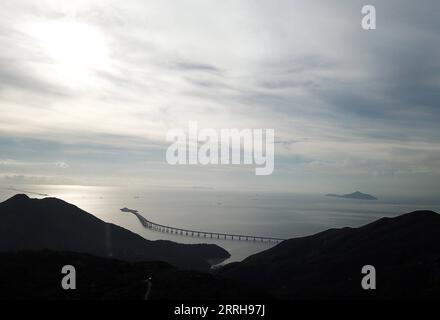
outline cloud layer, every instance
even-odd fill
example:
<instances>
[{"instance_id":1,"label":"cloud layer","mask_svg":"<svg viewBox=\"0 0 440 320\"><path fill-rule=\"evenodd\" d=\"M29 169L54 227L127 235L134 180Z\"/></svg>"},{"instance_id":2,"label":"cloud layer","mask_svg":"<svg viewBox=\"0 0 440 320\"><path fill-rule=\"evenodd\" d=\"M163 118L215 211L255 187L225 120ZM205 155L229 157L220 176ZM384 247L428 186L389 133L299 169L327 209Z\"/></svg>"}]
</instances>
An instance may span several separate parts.
<instances>
[{"instance_id":1,"label":"cloud layer","mask_svg":"<svg viewBox=\"0 0 440 320\"><path fill-rule=\"evenodd\" d=\"M345 179L341 186L360 184L361 177L382 177L388 182L397 176L410 177L431 188L436 186L429 177L440 175L439 119L440 85L440 23L436 15L440 8L438 1L424 1L423 5L410 1L370 1L378 11L378 30L365 32L360 26L362 1L341 1L328 3L321 1L122 1L43 1L36 3L6 0L0 15L0 130L3 139L38 140L46 146L56 144L61 146L56 153L49 149L41 149L38 161L65 162L70 166L105 167L123 152L123 161L117 161L123 174L136 174L123 167L163 161L166 130L177 127L186 127L189 120L197 120L202 127L223 128L274 128L277 136L277 162L275 170L283 174L302 175L307 173L311 180L330 185ZM24 154L10 146L2 150L2 157L23 161L37 161L38 156L30 151ZM295 188L275 176L266 186L270 189L277 185ZM168 167L163 164L148 174L166 174ZM70 178L86 177L88 170L77 169ZM229 179L211 168L220 183ZM90 144L101 157L90 155ZM107 157L109 148L118 151Z\"/></svg>"}]
</instances>

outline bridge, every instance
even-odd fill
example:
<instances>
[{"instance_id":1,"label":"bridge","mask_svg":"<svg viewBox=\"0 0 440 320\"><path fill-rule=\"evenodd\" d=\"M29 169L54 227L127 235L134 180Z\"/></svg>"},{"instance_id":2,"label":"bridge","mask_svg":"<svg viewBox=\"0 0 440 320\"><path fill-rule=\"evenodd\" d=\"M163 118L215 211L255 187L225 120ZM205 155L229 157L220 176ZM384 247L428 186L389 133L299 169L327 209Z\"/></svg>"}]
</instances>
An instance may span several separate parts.
<instances>
[{"instance_id":1,"label":"bridge","mask_svg":"<svg viewBox=\"0 0 440 320\"><path fill-rule=\"evenodd\" d=\"M164 225L160 224L150 221L145 218L136 210L126 208L122 208L120 211L125 212L133 213L138 219L144 228L159 232L167 233L176 235L215 239L230 240L246 241L250 241L268 243L278 243L285 240L281 238L269 237L250 235L234 234L213 232L194 230L187 229Z\"/></svg>"}]
</instances>

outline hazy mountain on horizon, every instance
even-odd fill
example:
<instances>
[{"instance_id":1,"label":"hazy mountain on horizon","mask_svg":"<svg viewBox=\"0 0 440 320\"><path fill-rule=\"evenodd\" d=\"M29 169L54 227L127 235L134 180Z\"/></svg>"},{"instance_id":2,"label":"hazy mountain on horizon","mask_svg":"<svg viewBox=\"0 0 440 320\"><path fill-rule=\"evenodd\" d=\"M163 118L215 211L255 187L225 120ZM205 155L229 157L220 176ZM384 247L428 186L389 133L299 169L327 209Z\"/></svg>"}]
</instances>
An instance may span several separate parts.
<instances>
[{"instance_id":1,"label":"hazy mountain on horizon","mask_svg":"<svg viewBox=\"0 0 440 320\"><path fill-rule=\"evenodd\" d=\"M369 194L363 193L359 191L355 191L355 192L347 194L340 195L336 194L326 194L326 196L330 197L334 197L350 199L367 200L378 200L377 198Z\"/></svg>"}]
</instances>

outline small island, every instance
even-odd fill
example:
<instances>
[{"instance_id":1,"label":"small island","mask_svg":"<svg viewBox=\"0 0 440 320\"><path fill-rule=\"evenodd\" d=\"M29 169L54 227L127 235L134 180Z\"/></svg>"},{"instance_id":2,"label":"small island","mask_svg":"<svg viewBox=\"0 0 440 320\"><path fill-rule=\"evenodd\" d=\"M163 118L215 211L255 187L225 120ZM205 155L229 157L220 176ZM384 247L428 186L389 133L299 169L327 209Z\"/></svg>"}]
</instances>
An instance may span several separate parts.
<instances>
[{"instance_id":1,"label":"small island","mask_svg":"<svg viewBox=\"0 0 440 320\"><path fill-rule=\"evenodd\" d=\"M377 198L369 194L362 193L362 192L357 191L349 194L340 195L336 194L326 194L326 196L333 197L335 197L347 199L368 200L378 200Z\"/></svg>"}]
</instances>

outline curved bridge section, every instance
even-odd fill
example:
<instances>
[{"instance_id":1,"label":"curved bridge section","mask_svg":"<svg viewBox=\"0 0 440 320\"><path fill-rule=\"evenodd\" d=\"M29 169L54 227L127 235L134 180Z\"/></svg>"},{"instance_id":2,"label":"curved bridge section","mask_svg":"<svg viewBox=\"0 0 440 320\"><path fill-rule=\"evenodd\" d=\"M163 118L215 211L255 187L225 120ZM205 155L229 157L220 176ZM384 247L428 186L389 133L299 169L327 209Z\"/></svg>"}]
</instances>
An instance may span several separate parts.
<instances>
[{"instance_id":1,"label":"curved bridge section","mask_svg":"<svg viewBox=\"0 0 440 320\"><path fill-rule=\"evenodd\" d=\"M134 214L138 219L145 229L149 229L155 231L177 235L203 238L218 239L228 240L249 241L261 242L274 243L278 243L285 240L285 239L270 237L266 237L251 235L246 235L223 233L211 232L194 230L179 228L171 226L167 226L150 221L145 218L136 210L126 208L122 208L121 211L124 212L128 212Z\"/></svg>"}]
</instances>

